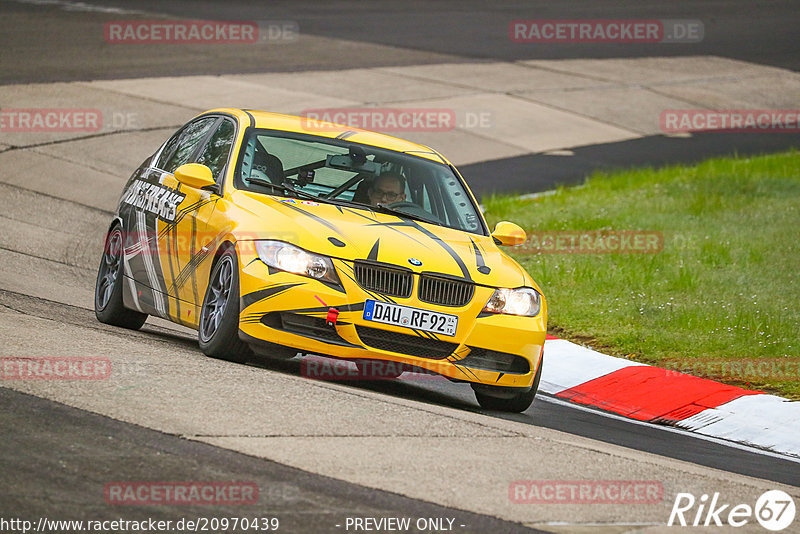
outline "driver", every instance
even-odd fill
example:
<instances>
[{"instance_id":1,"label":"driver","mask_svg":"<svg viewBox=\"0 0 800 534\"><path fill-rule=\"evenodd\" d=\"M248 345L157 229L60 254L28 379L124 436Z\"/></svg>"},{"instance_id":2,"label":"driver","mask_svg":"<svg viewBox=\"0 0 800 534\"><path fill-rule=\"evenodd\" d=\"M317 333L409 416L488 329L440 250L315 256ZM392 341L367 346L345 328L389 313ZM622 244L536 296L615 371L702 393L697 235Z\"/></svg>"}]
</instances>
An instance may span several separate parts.
<instances>
[{"instance_id":1,"label":"driver","mask_svg":"<svg viewBox=\"0 0 800 534\"><path fill-rule=\"evenodd\" d=\"M368 196L371 204L376 206L379 204L389 204L406 201L406 197L405 188L406 184L405 179L399 174L387 172L380 175L374 180L368 191Z\"/></svg>"}]
</instances>

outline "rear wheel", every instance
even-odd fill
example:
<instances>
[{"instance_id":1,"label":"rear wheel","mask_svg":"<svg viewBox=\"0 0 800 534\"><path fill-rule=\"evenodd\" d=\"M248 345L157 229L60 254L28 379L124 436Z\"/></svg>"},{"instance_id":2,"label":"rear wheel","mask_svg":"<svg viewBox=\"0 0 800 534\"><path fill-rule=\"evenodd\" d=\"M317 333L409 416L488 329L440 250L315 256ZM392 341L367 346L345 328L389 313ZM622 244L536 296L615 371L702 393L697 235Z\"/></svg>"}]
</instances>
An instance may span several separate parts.
<instances>
[{"instance_id":1,"label":"rear wheel","mask_svg":"<svg viewBox=\"0 0 800 534\"><path fill-rule=\"evenodd\" d=\"M250 347L239 338L239 289L237 256L234 249L229 248L224 251L213 269L200 313L198 336L200 348L208 356L238 363L245 363L251 356Z\"/></svg>"},{"instance_id":2,"label":"rear wheel","mask_svg":"<svg viewBox=\"0 0 800 534\"><path fill-rule=\"evenodd\" d=\"M95 292L95 313L98 320L103 323L135 330L141 328L148 316L147 314L125 308L123 304L122 286L123 282L123 267L124 243L122 231L120 225L115 225L107 235L105 240L104 249L97 276Z\"/></svg>"},{"instance_id":3,"label":"rear wheel","mask_svg":"<svg viewBox=\"0 0 800 534\"><path fill-rule=\"evenodd\" d=\"M531 389L520 392L513 391L521 388L502 388L494 386L489 386L481 384L472 384L473 389L477 400L481 407L487 410L522 413L527 410L532 404L538 389L541 377L543 364L543 357L541 359Z\"/></svg>"}]
</instances>

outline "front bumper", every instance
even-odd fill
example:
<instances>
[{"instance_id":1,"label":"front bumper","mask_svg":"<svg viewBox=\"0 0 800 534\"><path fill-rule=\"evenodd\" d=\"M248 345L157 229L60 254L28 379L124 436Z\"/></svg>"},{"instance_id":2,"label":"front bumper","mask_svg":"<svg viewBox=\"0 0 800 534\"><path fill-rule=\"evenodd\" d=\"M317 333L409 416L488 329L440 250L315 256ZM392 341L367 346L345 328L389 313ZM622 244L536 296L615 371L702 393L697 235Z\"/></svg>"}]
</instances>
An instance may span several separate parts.
<instances>
[{"instance_id":1,"label":"front bumper","mask_svg":"<svg viewBox=\"0 0 800 534\"><path fill-rule=\"evenodd\" d=\"M363 289L355 280L352 262L333 259L342 284L338 288L311 278L270 269L253 255L240 251L240 337L249 343L267 342L292 347L301 351L354 360L362 359L391 361L427 370L455 380L507 387L530 388L541 360L546 330L546 304L542 302L542 310L537 317L522 317L480 313L494 289L477 285L470 303L461 307L449 307L420 302L413 292L410 298L390 298L398 304L457 315L459 319L455 337L418 333L408 328L363 320L364 303L368 299L383 300L378 296ZM326 326L325 320L330 307L340 310L335 327Z\"/></svg>"}]
</instances>

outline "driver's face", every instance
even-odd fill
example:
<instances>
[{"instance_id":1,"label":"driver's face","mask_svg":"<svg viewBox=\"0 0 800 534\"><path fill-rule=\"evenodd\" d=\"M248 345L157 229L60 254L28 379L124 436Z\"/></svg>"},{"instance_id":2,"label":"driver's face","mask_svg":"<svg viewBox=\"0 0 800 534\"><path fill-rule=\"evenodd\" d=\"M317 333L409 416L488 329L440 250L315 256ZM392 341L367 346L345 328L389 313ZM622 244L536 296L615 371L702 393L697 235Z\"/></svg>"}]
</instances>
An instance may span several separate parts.
<instances>
[{"instance_id":1,"label":"driver's face","mask_svg":"<svg viewBox=\"0 0 800 534\"><path fill-rule=\"evenodd\" d=\"M376 205L379 203L386 204L402 201L405 199L405 192L403 191L401 182L394 178L389 177L384 179L377 179L368 192L371 204Z\"/></svg>"}]
</instances>

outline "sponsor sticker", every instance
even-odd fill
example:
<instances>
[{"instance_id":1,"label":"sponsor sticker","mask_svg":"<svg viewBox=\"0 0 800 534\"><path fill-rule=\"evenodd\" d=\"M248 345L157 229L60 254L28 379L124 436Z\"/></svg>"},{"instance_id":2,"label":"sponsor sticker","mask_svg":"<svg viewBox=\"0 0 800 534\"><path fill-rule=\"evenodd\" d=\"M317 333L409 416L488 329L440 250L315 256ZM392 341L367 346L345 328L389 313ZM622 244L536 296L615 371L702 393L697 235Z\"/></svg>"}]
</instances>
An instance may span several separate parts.
<instances>
[{"instance_id":1,"label":"sponsor sticker","mask_svg":"<svg viewBox=\"0 0 800 534\"><path fill-rule=\"evenodd\" d=\"M296 205L318 206L321 204L313 201L305 200L301 200L290 198L284 199L278 199L279 201L284 203Z\"/></svg>"},{"instance_id":2,"label":"sponsor sticker","mask_svg":"<svg viewBox=\"0 0 800 534\"><path fill-rule=\"evenodd\" d=\"M155 214L161 219L167 222L174 221L177 211L177 206L185 199L185 194L176 191L176 190L156 184L150 183L137 179L130 187L123 198L122 202L151 213Z\"/></svg>"}]
</instances>

